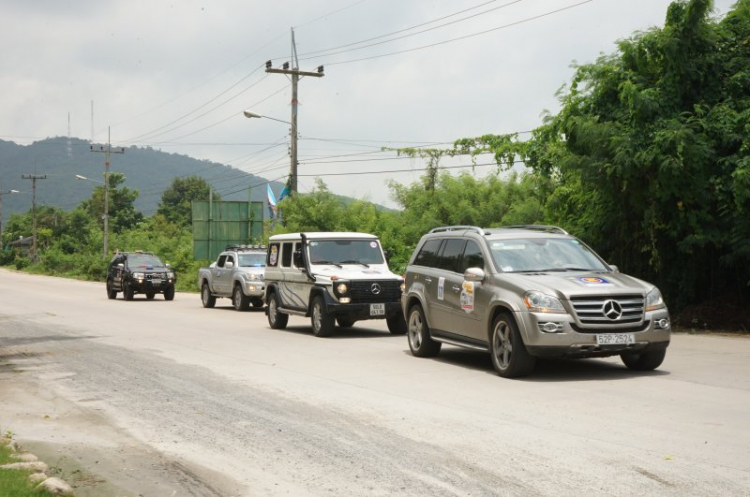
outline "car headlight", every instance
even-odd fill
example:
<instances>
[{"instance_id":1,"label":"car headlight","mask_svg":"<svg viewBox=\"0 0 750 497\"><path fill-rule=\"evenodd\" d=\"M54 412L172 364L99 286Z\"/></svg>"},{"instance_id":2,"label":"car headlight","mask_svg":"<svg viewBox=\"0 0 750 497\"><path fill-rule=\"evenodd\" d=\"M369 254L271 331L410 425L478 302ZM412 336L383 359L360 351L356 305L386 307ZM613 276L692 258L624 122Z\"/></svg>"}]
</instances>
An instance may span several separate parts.
<instances>
[{"instance_id":1,"label":"car headlight","mask_svg":"<svg viewBox=\"0 0 750 497\"><path fill-rule=\"evenodd\" d=\"M174 278L174 272L170 271L168 271L167 274L167 278L171 279Z\"/></svg>"},{"instance_id":2,"label":"car headlight","mask_svg":"<svg viewBox=\"0 0 750 497\"><path fill-rule=\"evenodd\" d=\"M248 281L260 281L261 279L260 275L255 273L243 273L243 277Z\"/></svg>"},{"instance_id":3,"label":"car headlight","mask_svg":"<svg viewBox=\"0 0 750 497\"><path fill-rule=\"evenodd\" d=\"M555 313L566 313L566 311L558 298L546 294L539 291L527 291L524 297L524 302L530 312Z\"/></svg>"},{"instance_id":4,"label":"car headlight","mask_svg":"<svg viewBox=\"0 0 750 497\"><path fill-rule=\"evenodd\" d=\"M666 308L662 295L658 288L654 287L646 296L645 305L645 312Z\"/></svg>"},{"instance_id":5,"label":"car headlight","mask_svg":"<svg viewBox=\"0 0 750 497\"><path fill-rule=\"evenodd\" d=\"M347 282L338 282L335 286L336 291L339 295L343 295L347 293L349 289L349 286Z\"/></svg>"},{"instance_id":6,"label":"car headlight","mask_svg":"<svg viewBox=\"0 0 750 497\"><path fill-rule=\"evenodd\" d=\"M143 279L144 277L144 273L140 272L134 272L133 275L134 278L137 279Z\"/></svg>"}]
</instances>

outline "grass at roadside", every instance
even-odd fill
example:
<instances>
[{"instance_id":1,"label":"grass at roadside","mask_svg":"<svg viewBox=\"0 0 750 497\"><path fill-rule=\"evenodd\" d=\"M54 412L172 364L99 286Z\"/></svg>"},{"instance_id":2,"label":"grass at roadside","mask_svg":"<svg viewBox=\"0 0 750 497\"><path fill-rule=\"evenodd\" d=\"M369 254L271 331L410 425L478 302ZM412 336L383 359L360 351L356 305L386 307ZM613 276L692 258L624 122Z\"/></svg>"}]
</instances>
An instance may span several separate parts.
<instances>
[{"instance_id":1,"label":"grass at roadside","mask_svg":"<svg viewBox=\"0 0 750 497\"><path fill-rule=\"evenodd\" d=\"M2 469L0 472L0 497L23 497L32 496L36 497L52 495L42 490L38 491L34 490L35 485L29 481L29 477L32 472L25 470L8 470ZM0 465L10 463L19 462L11 457L12 451L4 444L0 446Z\"/></svg>"}]
</instances>

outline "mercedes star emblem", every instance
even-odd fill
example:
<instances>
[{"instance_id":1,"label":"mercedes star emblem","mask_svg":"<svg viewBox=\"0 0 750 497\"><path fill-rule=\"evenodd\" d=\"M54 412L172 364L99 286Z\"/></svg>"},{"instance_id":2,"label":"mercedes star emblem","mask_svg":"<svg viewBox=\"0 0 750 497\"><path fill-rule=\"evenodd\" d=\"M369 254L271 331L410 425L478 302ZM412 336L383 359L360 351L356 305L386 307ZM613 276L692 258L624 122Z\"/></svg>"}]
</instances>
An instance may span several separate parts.
<instances>
[{"instance_id":1,"label":"mercedes star emblem","mask_svg":"<svg viewBox=\"0 0 750 497\"><path fill-rule=\"evenodd\" d=\"M604 303L602 310L604 316L614 321L619 319L622 315L623 311L621 305L617 301L613 300L609 300Z\"/></svg>"},{"instance_id":2,"label":"mercedes star emblem","mask_svg":"<svg viewBox=\"0 0 750 497\"><path fill-rule=\"evenodd\" d=\"M371 287L371 292L375 295L379 295L381 292L381 286L377 283L373 283Z\"/></svg>"}]
</instances>

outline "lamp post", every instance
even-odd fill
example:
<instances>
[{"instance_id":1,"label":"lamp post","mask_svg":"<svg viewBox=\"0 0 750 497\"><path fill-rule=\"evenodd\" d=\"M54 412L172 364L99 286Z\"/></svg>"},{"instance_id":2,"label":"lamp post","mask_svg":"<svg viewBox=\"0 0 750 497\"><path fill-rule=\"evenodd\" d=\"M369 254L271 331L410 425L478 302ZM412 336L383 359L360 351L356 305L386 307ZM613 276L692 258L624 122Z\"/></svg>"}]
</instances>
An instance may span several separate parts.
<instances>
[{"instance_id":1,"label":"lamp post","mask_svg":"<svg viewBox=\"0 0 750 497\"><path fill-rule=\"evenodd\" d=\"M17 190L11 189L12 190L4 191L0 192L0 251L3 247L3 221L2 200L2 196L8 194L21 193Z\"/></svg>"},{"instance_id":2,"label":"lamp post","mask_svg":"<svg viewBox=\"0 0 750 497\"><path fill-rule=\"evenodd\" d=\"M297 139L296 126L291 122L255 113L245 109L242 114L247 118L263 118L272 120L290 125L292 128L291 137L290 158L291 156L290 165L290 175L291 191L297 193Z\"/></svg>"},{"instance_id":3,"label":"lamp post","mask_svg":"<svg viewBox=\"0 0 750 497\"><path fill-rule=\"evenodd\" d=\"M105 258L107 253L107 224L108 210L106 204L103 217L104 223L103 249L103 253ZM83 180L90 181L101 184L106 184L102 181L91 179L82 175L76 174L75 177L76 180ZM108 201L107 195L105 195L105 205Z\"/></svg>"}]
</instances>

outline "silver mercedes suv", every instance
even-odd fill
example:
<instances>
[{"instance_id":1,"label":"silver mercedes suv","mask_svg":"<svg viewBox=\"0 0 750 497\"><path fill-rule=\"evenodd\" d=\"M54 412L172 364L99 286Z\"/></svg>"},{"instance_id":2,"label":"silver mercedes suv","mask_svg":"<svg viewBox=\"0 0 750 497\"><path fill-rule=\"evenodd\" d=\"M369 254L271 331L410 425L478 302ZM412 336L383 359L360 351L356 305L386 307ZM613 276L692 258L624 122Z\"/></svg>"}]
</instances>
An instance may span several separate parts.
<instances>
[{"instance_id":1,"label":"silver mercedes suv","mask_svg":"<svg viewBox=\"0 0 750 497\"><path fill-rule=\"evenodd\" d=\"M413 355L421 357L437 356L443 343L490 352L495 369L501 376L511 378L531 374L538 357L584 358L619 355L627 367L636 370L653 370L662 363L670 340L671 327L669 313L659 290L653 285L619 272L616 266L609 265L584 243L560 228L552 226L526 225L485 229L471 226L452 226L436 228L422 237L410 259L405 276L405 289L401 301L408 328L408 342Z\"/></svg>"}]
</instances>

